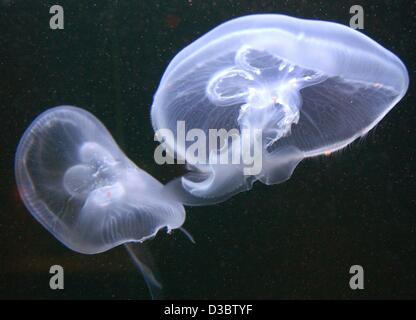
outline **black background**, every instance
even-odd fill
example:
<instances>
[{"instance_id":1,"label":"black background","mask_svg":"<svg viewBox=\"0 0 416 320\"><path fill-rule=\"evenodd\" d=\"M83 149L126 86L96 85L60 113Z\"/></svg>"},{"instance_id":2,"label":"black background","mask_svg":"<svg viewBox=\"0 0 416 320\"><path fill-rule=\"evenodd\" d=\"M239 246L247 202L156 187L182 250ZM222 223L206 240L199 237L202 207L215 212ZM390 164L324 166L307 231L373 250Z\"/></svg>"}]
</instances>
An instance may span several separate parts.
<instances>
[{"instance_id":1,"label":"black background","mask_svg":"<svg viewBox=\"0 0 416 320\"><path fill-rule=\"evenodd\" d=\"M334 155L302 161L288 182L270 187L257 183L250 192L242 193L223 203L208 207L188 208L185 226L193 235L197 243L193 245L180 233L160 234L148 244L164 286L165 298L187 298L252 298L256 299L295 298L416 298L415 113L415 94L412 82L415 70L415 26L416 6L414 1L359 1L365 10L365 33L399 56L407 66L410 77L409 93L368 136ZM353 1L110 1L20 1L0 0L0 128L1 132L0 277L0 298L149 298L144 282L130 261L123 246L98 255L88 256L70 251L57 241L31 217L19 199L13 176L13 157L19 138L36 115L50 107L65 104L80 106L93 113L104 123L132 160L164 183L180 173L176 166L159 167L153 160L154 143L149 111L158 83L169 62L179 50L219 24L234 17L256 13L281 13L303 18L324 19L348 25ZM348 287L349 267L358 263L365 268L365 290L353 291ZM59 264L65 268L65 289L60 291L49 290L49 266ZM65 9L65 30L49 29L49 6L59 3Z\"/></svg>"}]
</instances>

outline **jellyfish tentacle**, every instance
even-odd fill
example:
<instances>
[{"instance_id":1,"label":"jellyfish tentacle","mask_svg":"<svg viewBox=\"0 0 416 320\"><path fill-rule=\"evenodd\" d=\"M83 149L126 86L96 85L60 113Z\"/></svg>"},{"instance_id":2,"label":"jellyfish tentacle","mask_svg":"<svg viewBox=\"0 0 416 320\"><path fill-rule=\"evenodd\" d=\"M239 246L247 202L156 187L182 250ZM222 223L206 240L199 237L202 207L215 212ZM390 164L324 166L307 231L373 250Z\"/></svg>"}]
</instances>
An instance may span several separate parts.
<instances>
[{"instance_id":1,"label":"jellyfish tentacle","mask_svg":"<svg viewBox=\"0 0 416 320\"><path fill-rule=\"evenodd\" d=\"M150 267L142 261L143 259L142 254L140 248L135 245L131 243L126 243L124 245L133 263L139 272L143 276L152 300L159 300L163 299L163 287L160 281L156 277L154 273Z\"/></svg>"},{"instance_id":2,"label":"jellyfish tentacle","mask_svg":"<svg viewBox=\"0 0 416 320\"><path fill-rule=\"evenodd\" d=\"M184 227L181 227L177 229L179 230L187 237L190 242L194 244L196 243L193 236L192 236L190 232L185 229Z\"/></svg>"}]
</instances>

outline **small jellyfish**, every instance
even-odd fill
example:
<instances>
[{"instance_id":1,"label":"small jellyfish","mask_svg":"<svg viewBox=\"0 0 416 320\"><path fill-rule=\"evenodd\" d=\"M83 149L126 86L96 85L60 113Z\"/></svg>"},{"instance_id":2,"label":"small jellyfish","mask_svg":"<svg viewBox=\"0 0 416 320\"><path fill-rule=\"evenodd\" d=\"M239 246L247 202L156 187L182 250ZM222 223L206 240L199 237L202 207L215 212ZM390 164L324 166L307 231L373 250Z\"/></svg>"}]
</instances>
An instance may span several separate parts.
<instances>
[{"instance_id":1,"label":"small jellyfish","mask_svg":"<svg viewBox=\"0 0 416 320\"><path fill-rule=\"evenodd\" d=\"M408 72L398 57L360 32L336 23L299 19L287 16L271 14L262 14L242 17L227 22L217 27L192 43L177 54L166 69L154 98L151 113L153 126L156 132L166 128L173 132L175 139L165 139L158 137L167 150L171 150L175 158L187 160L190 173L170 183L169 188L175 191L178 198L185 204L198 205L219 202L238 192L251 188L254 181L259 180L266 184L275 184L289 179L298 163L305 158L329 154L346 146L372 129L398 102L406 93L408 86ZM191 138L181 143L179 138L196 129L202 131L207 138L212 130L238 131L241 137L233 140L228 136L222 138L222 145L207 143L205 150L190 163L190 155L187 151L194 142ZM238 151L242 157L244 148L261 162L261 169L253 173L246 173L247 162L217 162L218 155L230 160L232 151ZM251 138L243 144L245 131ZM180 131L179 122L183 123L184 133ZM256 153L256 145L260 145L260 151Z\"/></svg>"},{"instance_id":2,"label":"small jellyfish","mask_svg":"<svg viewBox=\"0 0 416 320\"><path fill-rule=\"evenodd\" d=\"M186 218L183 205L175 201L166 193L163 185L147 173L136 166L125 156L102 123L91 114L79 108L67 106L62 106L48 110L37 117L25 132L18 146L15 161L15 172L18 189L22 199L30 212L43 226L65 245L75 251L87 254L100 253L121 244L131 242L141 242L154 236L162 228L173 229L180 228Z\"/></svg>"}]
</instances>

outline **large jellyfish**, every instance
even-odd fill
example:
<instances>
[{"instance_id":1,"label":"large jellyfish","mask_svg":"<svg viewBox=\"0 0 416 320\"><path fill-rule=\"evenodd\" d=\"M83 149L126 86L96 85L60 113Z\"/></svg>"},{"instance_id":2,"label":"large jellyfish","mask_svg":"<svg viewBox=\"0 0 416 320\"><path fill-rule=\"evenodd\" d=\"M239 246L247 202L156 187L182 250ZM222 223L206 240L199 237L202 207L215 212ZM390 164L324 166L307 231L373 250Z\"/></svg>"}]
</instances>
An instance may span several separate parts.
<instances>
[{"instance_id":1,"label":"large jellyfish","mask_svg":"<svg viewBox=\"0 0 416 320\"><path fill-rule=\"evenodd\" d=\"M249 189L254 181L259 180L267 184L275 184L289 179L296 166L303 159L333 152L346 146L372 129L397 103L404 95L408 87L408 73L400 59L365 35L348 27L330 22L299 19L282 15L262 14L238 18L222 24L192 43L177 54L166 69L154 98L151 114L156 136L175 159L185 159L191 172L168 185L185 204L200 205L221 201L238 192ZM196 137L209 137L212 130L230 132L234 134L218 136L219 143L207 143L195 153ZM245 153L261 163L260 170L250 172L246 170L251 164L242 160ZM240 161L231 161L231 155L234 151L240 154ZM173 132L173 139L162 135L164 129ZM217 161L223 155L227 161Z\"/></svg>"}]
</instances>

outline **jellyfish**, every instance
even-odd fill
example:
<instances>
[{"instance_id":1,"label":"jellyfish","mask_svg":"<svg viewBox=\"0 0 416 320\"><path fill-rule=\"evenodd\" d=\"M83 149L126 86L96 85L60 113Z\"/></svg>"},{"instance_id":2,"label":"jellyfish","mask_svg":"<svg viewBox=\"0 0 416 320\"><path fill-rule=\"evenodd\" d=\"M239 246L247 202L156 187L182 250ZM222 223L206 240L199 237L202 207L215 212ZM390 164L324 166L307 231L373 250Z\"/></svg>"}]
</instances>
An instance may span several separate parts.
<instances>
[{"instance_id":1,"label":"jellyfish","mask_svg":"<svg viewBox=\"0 0 416 320\"><path fill-rule=\"evenodd\" d=\"M160 287L149 267L140 260L130 243L140 243L155 236L160 229L165 228L169 231L181 227L185 219L185 211L182 204L172 199L166 192L163 185L150 175L136 166L119 148L108 131L100 121L87 111L71 106L60 106L48 110L37 117L25 132L18 146L15 159L15 173L18 190L25 205L34 217L53 235L66 246L75 251L86 254L93 254L102 252L124 243L135 264L143 274L149 287Z\"/></svg>"},{"instance_id":2,"label":"jellyfish","mask_svg":"<svg viewBox=\"0 0 416 320\"><path fill-rule=\"evenodd\" d=\"M175 56L166 69L156 92L151 110L152 123L156 133L155 137L175 159L183 159L190 172L167 185L185 205L202 205L222 201L239 192L250 189L256 180L269 185L283 182L290 178L295 168L303 159L331 153L341 149L367 133L391 110L406 93L409 80L406 68L398 57L362 33L342 25L326 21L306 20L275 14L260 14L237 18L221 24L186 47ZM203 137L209 142L195 152L196 137ZM217 143L211 143L210 133L222 131L230 134L216 135ZM163 130L172 132L173 139L161 134ZM258 170L249 170L255 161L259 163ZM243 159L250 159L251 153L253 161L252 165ZM235 154L240 161L232 161Z\"/></svg>"}]
</instances>

